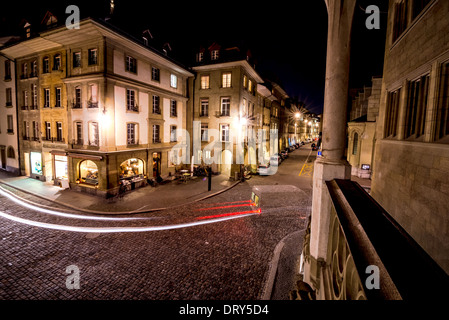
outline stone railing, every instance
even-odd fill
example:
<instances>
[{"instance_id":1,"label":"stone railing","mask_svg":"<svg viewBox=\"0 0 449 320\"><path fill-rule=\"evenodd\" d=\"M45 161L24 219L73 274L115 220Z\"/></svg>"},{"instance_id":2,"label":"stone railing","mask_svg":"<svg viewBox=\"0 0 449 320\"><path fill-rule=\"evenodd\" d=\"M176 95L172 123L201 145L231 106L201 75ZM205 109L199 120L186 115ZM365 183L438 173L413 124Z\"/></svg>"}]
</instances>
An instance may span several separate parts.
<instances>
[{"instance_id":1,"label":"stone railing","mask_svg":"<svg viewBox=\"0 0 449 320\"><path fill-rule=\"evenodd\" d=\"M298 281L298 294L292 298L311 297L328 300L434 300L447 299L449 290L449 277L445 272L391 216L357 183L349 180L335 180L326 182L332 204L329 219L329 231L327 245L327 254L325 258L317 258L312 256L310 252L310 242L313 238L310 232L310 224L306 231L303 246L303 256L304 264L309 264L313 274L311 284Z\"/></svg>"},{"instance_id":2,"label":"stone railing","mask_svg":"<svg viewBox=\"0 0 449 320\"><path fill-rule=\"evenodd\" d=\"M338 217L334 207L332 206L330 228L329 232L328 253L327 258L328 264L322 269L322 273L324 284L324 291L326 300L366 300L366 295L364 291L362 282L358 274L349 246Z\"/></svg>"}]
</instances>

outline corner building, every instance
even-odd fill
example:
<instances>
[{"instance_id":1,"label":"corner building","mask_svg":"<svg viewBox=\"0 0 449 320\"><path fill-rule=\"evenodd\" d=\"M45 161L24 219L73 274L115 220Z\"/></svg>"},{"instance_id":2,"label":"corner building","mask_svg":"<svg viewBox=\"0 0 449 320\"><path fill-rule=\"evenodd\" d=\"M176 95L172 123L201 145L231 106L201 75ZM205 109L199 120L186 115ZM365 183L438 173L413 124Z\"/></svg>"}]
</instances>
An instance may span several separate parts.
<instances>
[{"instance_id":1,"label":"corner building","mask_svg":"<svg viewBox=\"0 0 449 320\"><path fill-rule=\"evenodd\" d=\"M120 183L130 190L146 184L148 178L162 178L175 172L176 158L170 149L185 138L181 129L186 129L187 78L193 76L186 68L143 42L123 33L105 22L89 18L81 21L79 29L53 28L2 50L3 53L16 59L18 70L22 64L27 63L27 70L37 70L18 85L17 92L27 91L27 100L21 103L26 106L19 115L19 125L30 126L28 139L21 139L22 173L45 181L68 182L73 189L103 196L117 194Z\"/></svg>"},{"instance_id":2,"label":"corner building","mask_svg":"<svg viewBox=\"0 0 449 320\"><path fill-rule=\"evenodd\" d=\"M192 85L192 95L193 121L200 123L201 128L193 128L193 139L201 140L197 145L201 144L201 150L193 150L194 163L211 163L213 171L233 177L240 172L240 165L243 161L245 165L252 164L252 169L256 171L256 165L259 157L267 157L263 152L263 148L259 151L256 142L261 142L262 137L257 137L258 130L263 128L262 98L258 95L258 87L263 81L251 63L250 53L235 47L227 47L214 43L206 49L200 49L196 57L196 64L192 69L197 73ZM218 136L211 136L211 128L218 132ZM240 141L244 142L241 149Z\"/></svg>"}]
</instances>

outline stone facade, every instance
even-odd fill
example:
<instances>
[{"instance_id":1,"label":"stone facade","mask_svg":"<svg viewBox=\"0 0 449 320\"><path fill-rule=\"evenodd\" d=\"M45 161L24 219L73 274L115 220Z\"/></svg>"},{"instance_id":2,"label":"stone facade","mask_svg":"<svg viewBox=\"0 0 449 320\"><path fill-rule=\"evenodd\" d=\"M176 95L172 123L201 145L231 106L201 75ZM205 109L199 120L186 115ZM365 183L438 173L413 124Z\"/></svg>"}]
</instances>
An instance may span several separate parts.
<instances>
[{"instance_id":1,"label":"stone facade","mask_svg":"<svg viewBox=\"0 0 449 320\"><path fill-rule=\"evenodd\" d=\"M449 3L445 1L424 1L421 8L418 1L402 1L390 0L389 10L385 59L381 99L376 134L376 141L372 187L372 196L394 217L446 272L449 272L449 178L449 161L448 128L444 127L448 120L446 95L448 91L447 66L449 59ZM404 19L397 19L399 10L406 8Z\"/></svg>"},{"instance_id":2,"label":"stone facade","mask_svg":"<svg viewBox=\"0 0 449 320\"><path fill-rule=\"evenodd\" d=\"M93 19L84 19L79 30L62 27L42 32L34 39L27 39L5 49L4 53L16 59L18 65L16 69L23 72L17 90L23 98L20 102L19 124L21 132L31 132L21 138L22 174L57 184L67 181L72 188L104 196L112 195L118 192L119 184L127 184L130 188L146 184L148 178L162 178L174 173L177 163L172 148L186 139L187 78L193 75L187 69L147 46Z\"/></svg>"},{"instance_id":3,"label":"stone facade","mask_svg":"<svg viewBox=\"0 0 449 320\"><path fill-rule=\"evenodd\" d=\"M365 87L352 101L352 107L350 113L350 120L348 123L348 142L347 159L351 166L351 174L363 178L370 178L373 159L375 133L376 131L376 119L377 121L381 92L382 78L372 78L372 87Z\"/></svg>"},{"instance_id":4,"label":"stone facade","mask_svg":"<svg viewBox=\"0 0 449 320\"><path fill-rule=\"evenodd\" d=\"M16 80L15 61L7 56L0 55L0 108L1 112L0 123L0 170L3 170L17 174L20 174L19 167L19 159L18 136L20 132L17 123L16 87ZM4 45L14 37L5 37L0 39L0 49Z\"/></svg>"},{"instance_id":5,"label":"stone facade","mask_svg":"<svg viewBox=\"0 0 449 320\"><path fill-rule=\"evenodd\" d=\"M263 80L257 73L246 57L242 56L237 48L223 48L219 45L213 44L207 49L200 52L204 58L197 59L197 65L192 68L197 73L193 85L193 92L192 102L194 127L193 131L194 147L193 154L195 164L215 162L212 166L212 171L218 171L233 178L240 173L240 164L250 165L255 172L257 165L258 152L257 147L257 131L263 128L262 106L257 92L258 86ZM194 146L201 144L200 148Z\"/></svg>"}]
</instances>

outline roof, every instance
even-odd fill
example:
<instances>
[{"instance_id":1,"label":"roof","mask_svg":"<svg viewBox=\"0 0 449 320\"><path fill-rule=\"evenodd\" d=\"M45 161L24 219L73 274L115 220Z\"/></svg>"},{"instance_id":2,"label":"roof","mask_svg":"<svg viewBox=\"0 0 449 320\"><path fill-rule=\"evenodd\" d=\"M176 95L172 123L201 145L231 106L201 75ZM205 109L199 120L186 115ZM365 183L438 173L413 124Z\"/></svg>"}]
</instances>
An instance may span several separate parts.
<instances>
[{"instance_id":1,"label":"roof","mask_svg":"<svg viewBox=\"0 0 449 320\"><path fill-rule=\"evenodd\" d=\"M193 76L189 68L176 61L162 52L144 44L143 39L139 39L128 34L124 31L103 20L89 17L81 20L79 29L68 29L64 26L60 26L43 31L28 39L24 39L19 42L10 44L1 49L3 53L11 57L16 58L35 53L36 51L49 50L63 46L71 45L77 43L89 37L98 36L102 36L121 41L128 41L128 46L134 45L136 50L140 51L143 55L149 55L154 59L171 63L176 71L187 75L188 76Z\"/></svg>"}]
</instances>

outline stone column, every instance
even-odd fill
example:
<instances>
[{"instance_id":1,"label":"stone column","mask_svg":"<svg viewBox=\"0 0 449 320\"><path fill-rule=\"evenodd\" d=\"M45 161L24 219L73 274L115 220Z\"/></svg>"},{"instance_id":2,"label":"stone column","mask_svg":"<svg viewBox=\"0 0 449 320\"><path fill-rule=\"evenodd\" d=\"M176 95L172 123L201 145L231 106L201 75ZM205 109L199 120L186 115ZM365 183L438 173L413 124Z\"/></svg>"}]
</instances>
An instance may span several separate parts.
<instances>
[{"instance_id":1,"label":"stone column","mask_svg":"<svg viewBox=\"0 0 449 320\"><path fill-rule=\"evenodd\" d=\"M346 120L348 95L350 50L350 37L356 0L325 0L328 11L328 35L327 58L325 90L322 132L322 157L316 160L314 166L312 212L310 235L310 254L304 267L304 280L317 290L317 298L323 298L323 290L320 291L320 267L326 264L331 204L329 193L324 182L335 179L350 179L351 167L345 158Z\"/></svg>"}]
</instances>

